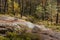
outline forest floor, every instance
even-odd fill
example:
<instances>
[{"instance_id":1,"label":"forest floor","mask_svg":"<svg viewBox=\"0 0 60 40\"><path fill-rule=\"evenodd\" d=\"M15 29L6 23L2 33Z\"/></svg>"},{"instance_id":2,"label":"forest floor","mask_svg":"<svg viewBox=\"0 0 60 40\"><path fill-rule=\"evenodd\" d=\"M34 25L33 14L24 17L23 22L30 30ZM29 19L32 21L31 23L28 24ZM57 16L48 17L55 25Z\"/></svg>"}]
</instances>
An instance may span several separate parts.
<instances>
[{"instance_id":1,"label":"forest floor","mask_svg":"<svg viewBox=\"0 0 60 40\"><path fill-rule=\"evenodd\" d=\"M15 39L17 39L17 37L21 38L21 34L23 37L24 40L26 40L24 39L25 37L29 37L31 39L30 36L27 36L30 35L30 34L27 35L27 34L24 33L33 33L31 36L33 39L36 35L39 35L39 40L41 38L41 40L60 40L60 32L59 31L57 32L55 30L59 30L59 26L54 25L53 24L51 25L51 23L46 21L40 21L39 22L36 20L38 22L32 23L29 21L23 19L27 17L23 17L22 19L21 18L16 18L17 17L5 16L5 15L0 16L0 34L1 32L4 33L4 31L6 32L5 34L6 34L7 36L9 36L9 37L5 37L10 39L10 36L12 40L13 40L13 38ZM19 36L17 34L14 34L15 32L19 34ZM11 31L13 31L13 34L10 33ZM32 37L32 35L34 35L35 34L35 36ZM6 33L9 32L9 34ZM3 24L2 26L1 24ZM3 32L1 30L3 30ZM5 31L6 29L7 31ZM23 29L21 30L21 29ZM54 29L52 30L52 29ZM21 32L21 31L23 31ZM14 37L12 38L12 37ZM56 28L55 28L56 27ZM4 29L4 30L3 30ZM17 36L16 36L17 35ZM0 37L1 38L1 37ZM20 40L20 39L19 40Z\"/></svg>"},{"instance_id":2,"label":"forest floor","mask_svg":"<svg viewBox=\"0 0 60 40\"><path fill-rule=\"evenodd\" d=\"M7 16L16 17L20 19L21 19L32 22L32 23L40 25L43 25L47 28L49 28L55 31L59 32L60 30L60 25L57 25L53 22L47 21L43 21L38 19L38 20L31 16L26 16L28 17L24 16L21 18L19 14L19 16L14 16L11 14L12 15L4 14L6 15L0 14L0 16Z\"/></svg>"}]
</instances>

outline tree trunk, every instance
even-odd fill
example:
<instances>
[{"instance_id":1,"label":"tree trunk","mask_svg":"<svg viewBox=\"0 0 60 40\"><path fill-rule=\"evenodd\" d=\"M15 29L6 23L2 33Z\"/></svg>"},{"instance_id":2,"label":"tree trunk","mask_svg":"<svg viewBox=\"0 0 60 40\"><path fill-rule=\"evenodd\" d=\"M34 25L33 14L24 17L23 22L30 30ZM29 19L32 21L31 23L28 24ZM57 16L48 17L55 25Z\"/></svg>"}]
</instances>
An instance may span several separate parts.
<instances>
[{"instance_id":1,"label":"tree trunk","mask_svg":"<svg viewBox=\"0 0 60 40\"><path fill-rule=\"evenodd\" d=\"M11 2L12 6L12 11L13 15L15 15L14 8L14 0L10 0L13 2Z\"/></svg>"},{"instance_id":2,"label":"tree trunk","mask_svg":"<svg viewBox=\"0 0 60 40\"><path fill-rule=\"evenodd\" d=\"M22 5L21 16L22 19L22 16L24 12L23 6L24 8L23 4L23 0L22 1Z\"/></svg>"},{"instance_id":3,"label":"tree trunk","mask_svg":"<svg viewBox=\"0 0 60 40\"><path fill-rule=\"evenodd\" d=\"M1 4L2 0L0 0L0 12L1 14L2 6L1 8L2 2Z\"/></svg>"},{"instance_id":4,"label":"tree trunk","mask_svg":"<svg viewBox=\"0 0 60 40\"><path fill-rule=\"evenodd\" d=\"M4 9L4 13L8 11L8 2L9 1L5 0Z\"/></svg>"},{"instance_id":5,"label":"tree trunk","mask_svg":"<svg viewBox=\"0 0 60 40\"><path fill-rule=\"evenodd\" d=\"M56 23L57 25L59 20L59 16L60 8L59 10L60 6L59 8L60 2L60 0L57 0L57 10L58 8L57 13L56 19Z\"/></svg>"},{"instance_id":6,"label":"tree trunk","mask_svg":"<svg viewBox=\"0 0 60 40\"><path fill-rule=\"evenodd\" d=\"M21 11L20 7L23 6L21 4L21 0L18 0L19 7L19 15L21 13L20 10Z\"/></svg>"},{"instance_id":7,"label":"tree trunk","mask_svg":"<svg viewBox=\"0 0 60 40\"><path fill-rule=\"evenodd\" d=\"M57 14L56 19L56 24L58 24L58 18L59 16L57 12L56 16Z\"/></svg>"}]
</instances>

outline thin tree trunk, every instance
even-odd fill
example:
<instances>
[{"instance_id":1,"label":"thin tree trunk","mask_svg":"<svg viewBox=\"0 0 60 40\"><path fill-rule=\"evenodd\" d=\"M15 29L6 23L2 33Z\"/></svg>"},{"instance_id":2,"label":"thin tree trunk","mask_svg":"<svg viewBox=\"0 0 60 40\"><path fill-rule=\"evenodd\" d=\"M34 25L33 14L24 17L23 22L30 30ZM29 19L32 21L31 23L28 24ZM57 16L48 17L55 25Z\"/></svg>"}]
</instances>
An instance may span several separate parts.
<instances>
[{"instance_id":1,"label":"thin tree trunk","mask_svg":"<svg viewBox=\"0 0 60 40\"><path fill-rule=\"evenodd\" d=\"M57 9L56 20L56 24L58 24L59 14L60 11L58 5L59 7L60 3L59 5L60 1L58 0L57 1L57 7L58 11Z\"/></svg>"},{"instance_id":2,"label":"thin tree trunk","mask_svg":"<svg viewBox=\"0 0 60 40\"><path fill-rule=\"evenodd\" d=\"M8 11L8 5L7 7L8 3L7 0L5 0L4 11L4 13Z\"/></svg>"},{"instance_id":3,"label":"thin tree trunk","mask_svg":"<svg viewBox=\"0 0 60 40\"><path fill-rule=\"evenodd\" d=\"M56 19L56 24L58 24L58 21L59 17L58 19L59 16L57 12L56 16L57 14Z\"/></svg>"},{"instance_id":4,"label":"thin tree trunk","mask_svg":"<svg viewBox=\"0 0 60 40\"><path fill-rule=\"evenodd\" d=\"M1 0L0 1L0 14L1 12Z\"/></svg>"},{"instance_id":5,"label":"thin tree trunk","mask_svg":"<svg viewBox=\"0 0 60 40\"><path fill-rule=\"evenodd\" d=\"M31 13L31 9L32 11L31 6L31 0L29 1L30 7L29 16Z\"/></svg>"},{"instance_id":6,"label":"thin tree trunk","mask_svg":"<svg viewBox=\"0 0 60 40\"><path fill-rule=\"evenodd\" d=\"M13 2L11 2L12 6L12 11L13 15L15 15L14 8L14 0L10 0Z\"/></svg>"},{"instance_id":7,"label":"thin tree trunk","mask_svg":"<svg viewBox=\"0 0 60 40\"><path fill-rule=\"evenodd\" d=\"M52 20L53 22L52 17L52 9L51 12L51 26L52 24ZM51 9L52 7L52 0L51 0L50 4L51 2Z\"/></svg>"},{"instance_id":8,"label":"thin tree trunk","mask_svg":"<svg viewBox=\"0 0 60 40\"><path fill-rule=\"evenodd\" d=\"M42 20L45 20L46 8L47 0L43 1L42 2L42 6L44 10L42 11L45 13L42 13ZM45 3L44 4L44 2L45 2Z\"/></svg>"},{"instance_id":9,"label":"thin tree trunk","mask_svg":"<svg viewBox=\"0 0 60 40\"><path fill-rule=\"evenodd\" d=\"M24 8L23 4L23 0L22 1L22 8L21 17L21 19L24 12L23 6Z\"/></svg>"},{"instance_id":10,"label":"thin tree trunk","mask_svg":"<svg viewBox=\"0 0 60 40\"><path fill-rule=\"evenodd\" d=\"M42 13L42 20L44 20L44 13ZM43 6L43 0L42 2L42 8ZM42 11L44 12L43 9Z\"/></svg>"},{"instance_id":11,"label":"thin tree trunk","mask_svg":"<svg viewBox=\"0 0 60 40\"><path fill-rule=\"evenodd\" d=\"M21 13L20 10L21 11L20 7L21 9L21 0L18 0L19 7L19 15Z\"/></svg>"}]
</instances>

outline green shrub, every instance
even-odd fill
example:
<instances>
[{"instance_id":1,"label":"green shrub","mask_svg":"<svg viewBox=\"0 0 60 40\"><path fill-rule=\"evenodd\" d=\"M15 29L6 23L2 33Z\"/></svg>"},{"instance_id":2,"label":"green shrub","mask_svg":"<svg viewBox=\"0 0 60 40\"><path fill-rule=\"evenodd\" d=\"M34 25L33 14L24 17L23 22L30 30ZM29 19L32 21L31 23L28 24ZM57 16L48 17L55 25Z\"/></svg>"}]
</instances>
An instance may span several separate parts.
<instances>
[{"instance_id":1,"label":"green shrub","mask_svg":"<svg viewBox=\"0 0 60 40\"><path fill-rule=\"evenodd\" d=\"M18 35L16 32L8 32L7 34L7 38L9 38L11 40L39 40L40 39L38 34L28 33L22 33Z\"/></svg>"},{"instance_id":2,"label":"green shrub","mask_svg":"<svg viewBox=\"0 0 60 40\"><path fill-rule=\"evenodd\" d=\"M8 40L10 39L2 36L1 37L0 35L0 40Z\"/></svg>"}]
</instances>

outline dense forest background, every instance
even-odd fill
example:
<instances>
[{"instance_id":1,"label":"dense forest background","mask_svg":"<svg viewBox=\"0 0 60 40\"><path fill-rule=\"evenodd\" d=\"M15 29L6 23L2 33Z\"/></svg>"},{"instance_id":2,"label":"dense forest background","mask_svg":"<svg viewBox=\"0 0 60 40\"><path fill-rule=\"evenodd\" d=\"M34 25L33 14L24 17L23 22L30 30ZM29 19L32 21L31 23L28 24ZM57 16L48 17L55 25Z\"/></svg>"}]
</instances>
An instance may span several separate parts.
<instances>
[{"instance_id":1,"label":"dense forest background","mask_svg":"<svg viewBox=\"0 0 60 40\"><path fill-rule=\"evenodd\" d=\"M60 40L60 0L0 0L0 40Z\"/></svg>"},{"instance_id":2,"label":"dense forest background","mask_svg":"<svg viewBox=\"0 0 60 40\"><path fill-rule=\"evenodd\" d=\"M42 23L45 22L49 24L60 24L60 20L59 16L60 18L59 10L59 6L60 2L59 4L60 1L58 0L0 0L0 14L7 15L5 14L12 16L18 17L24 19L25 17L25 19L34 23L38 22L36 23L40 24L38 23L42 24L40 23L42 20Z\"/></svg>"}]
</instances>

